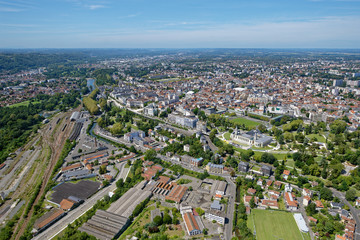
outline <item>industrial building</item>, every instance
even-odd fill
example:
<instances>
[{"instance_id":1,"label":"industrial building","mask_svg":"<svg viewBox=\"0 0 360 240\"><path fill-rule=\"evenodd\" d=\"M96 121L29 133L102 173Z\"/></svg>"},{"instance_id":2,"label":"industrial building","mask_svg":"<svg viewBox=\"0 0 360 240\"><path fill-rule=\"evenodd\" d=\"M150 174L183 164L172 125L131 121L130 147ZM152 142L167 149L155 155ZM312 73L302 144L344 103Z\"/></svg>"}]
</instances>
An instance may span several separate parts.
<instances>
[{"instance_id":1,"label":"industrial building","mask_svg":"<svg viewBox=\"0 0 360 240\"><path fill-rule=\"evenodd\" d=\"M152 196L152 192L151 191L143 190L142 191L140 187L134 187L136 188L132 188L125 193L122 197L112 204L108 210L106 211L111 212L120 215L124 217L130 217L134 210L137 205L146 199ZM142 187L142 184L137 185Z\"/></svg>"},{"instance_id":2,"label":"industrial building","mask_svg":"<svg viewBox=\"0 0 360 240\"><path fill-rule=\"evenodd\" d=\"M64 211L60 209L54 209L49 212L48 212L41 217L35 222L33 231L31 232L36 233L37 233L45 229L58 220L66 214L65 211Z\"/></svg>"},{"instance_id":3,"label":"industrial building","mask_svg":"<svg viewBox=\"0 0 360 240\"><path fill-rule=\"evenodd\" d=\"M165 198L167 200L176 201L174 202L180 203L183 199L187 190L187 187L178 185L177 184Z\"/></svg>"},{"instance_id":4,"label":"industrial building","mask_svg":"<svg viewBox=\"0 0 360 240\"><path fill-rule=\"evenodd\" d=\"M118 236L120 232L126 228L129 222L129 219L120 215L112 213L107 211L102 210L98 210L93 217L81 226L78 230L86 233L90 235L94 236L98 239L103 240L109 240L114 238Z\"/></svg>"}]
</instances>

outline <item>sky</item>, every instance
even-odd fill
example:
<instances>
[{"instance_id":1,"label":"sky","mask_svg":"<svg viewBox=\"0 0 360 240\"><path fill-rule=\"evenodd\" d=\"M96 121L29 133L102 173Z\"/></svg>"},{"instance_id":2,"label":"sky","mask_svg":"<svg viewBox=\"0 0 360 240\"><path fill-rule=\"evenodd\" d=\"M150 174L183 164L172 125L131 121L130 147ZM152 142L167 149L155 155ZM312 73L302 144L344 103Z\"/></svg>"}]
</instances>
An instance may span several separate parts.
<instances>
[{"instance_id":1,"label":"sky","mask_svg":"<svg viewBox=\"0 0 360 240\"><path fill-rule=\"evenodd\" d=\"M360 0L0 0L0 48L360 48Z\"/></svg>"}]
</instances>

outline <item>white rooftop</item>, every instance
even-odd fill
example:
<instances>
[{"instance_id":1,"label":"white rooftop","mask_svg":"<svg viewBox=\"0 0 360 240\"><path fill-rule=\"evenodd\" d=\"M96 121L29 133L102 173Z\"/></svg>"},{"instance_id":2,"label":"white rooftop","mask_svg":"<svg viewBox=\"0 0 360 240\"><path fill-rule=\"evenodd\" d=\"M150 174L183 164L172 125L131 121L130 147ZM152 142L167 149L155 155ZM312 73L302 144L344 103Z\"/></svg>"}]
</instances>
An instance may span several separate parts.
<instances>
[{"instance_id":1,"label":"white rooftop","mask_svg":"<svg viewBox=\"0 0 360 240\"><path fill-rule=\"evenodd\" d=\"M295 213L294 216L296 222L301 232L303 232L307 233L309 230L303 217L301 213Z\"/></svg>"}]
</instances>

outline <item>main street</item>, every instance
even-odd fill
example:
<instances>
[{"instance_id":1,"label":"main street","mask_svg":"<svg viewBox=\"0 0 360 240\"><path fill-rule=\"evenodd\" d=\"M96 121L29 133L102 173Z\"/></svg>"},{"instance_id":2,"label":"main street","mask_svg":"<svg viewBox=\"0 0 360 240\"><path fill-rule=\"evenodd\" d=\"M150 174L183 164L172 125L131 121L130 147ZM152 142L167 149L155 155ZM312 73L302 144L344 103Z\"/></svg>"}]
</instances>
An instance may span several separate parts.
<instances>
[{"instance_id":1,"label":"main street","mask_svg":"<svg viewBox=\"0 0 360 240\"><path fill-rule=\"evenodd\" d=\"M116 188L116 182L121 178L126 179L129 172L130 168L124 168L126 161L121 164L121 169L119 169L119 173L115 180L107 187L102 189L95 194L84 202L83 204L71 211L61 219L39 234L33 239L44 240L48 240L53 238L62 231L70 224L74 222L77 219L84 214L89 210L95 205L97 201L101 199L110 192L114 191Z\"/></svg>"},{"instance_id":2,"label":"main street","mask_svg":"<svg viewBox=\"0 0 360 240\"><path fill-rule=\"evenodd\" d=\"M226 176L226 179L228 184L227 191L228 199L227 210L226 215L228 220L229 221L225 222L225 232L224 230L225 239L230 239L232 238L233 226L233 221L235 209L235 204L236 188L236 184L231 180L230 176Z\"/></svg>"}]
</instances>

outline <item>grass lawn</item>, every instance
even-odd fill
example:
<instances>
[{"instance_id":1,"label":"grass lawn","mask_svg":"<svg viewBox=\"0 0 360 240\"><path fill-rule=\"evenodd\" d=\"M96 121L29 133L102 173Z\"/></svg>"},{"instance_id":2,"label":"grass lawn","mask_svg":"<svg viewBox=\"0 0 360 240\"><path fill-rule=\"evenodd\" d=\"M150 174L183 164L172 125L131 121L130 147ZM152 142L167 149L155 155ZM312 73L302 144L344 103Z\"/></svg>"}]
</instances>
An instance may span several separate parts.
<instances>
[{"instance_id":1,"label":"grass lawn","mask_svg":"<svg viewBox=\"0 0 360 240\"><path fill-rule=\"evenodd\" d=\"M230 135L232 135L228 132L227 131L224 135L224 137L226 140L230 140Z\"/></svg>"},{"instance_id":2,"label":"grass lawn","mask_svg":"<svg viewBox=\"0 0 360 240\"><path fill-rule=\"evenodd\" d=\"M251 120L247 120L249 119L239 117L239 118L232 119L231 121L238 124L245 124L246 127L255 127L261 124L258 122L253 121Z\"/></svg>"},{"instance_id":3,"label":"grass lawn","mask_svg":"<svg viewBox=\"0 0 360 240\"><path fill-rule=\"evenodd\" d=\"M319 134L310 134L305 136L308 137L310 139L314 138L318 139L316 141L324 143L326 142L325 138L321 135Z\"/></svg>"},{"instance_id":4,"label":"grass lawn","mask_svg":"<svg viewBox=\"0 0 360 240\"><path fill-rule=\"evenodd\" d=\"M285 165L293 168L295 167L295 163L293 159L287 159Z\"/></svg>"},{"instance_id":5,"label":"grass lawn","mask_svg":"<svg viewBox=\"0 0 360 240\"><path fill-rule=\"evenodd\" d=\"M136 231L140 229L146 224L151 222L150 212L155 209L155 206L151 206L147 208L133 221L133 222L127 229L125 232L123 232L119 238L119 240L126 239L126 236L131 235Z\"/></svg>"},{"instance_id":6,"label":"grass lawn","mask_svg":"<svg viewBox=\"0 0 360 240\"><path fill-rule=\"evenodd\" d=\"M272 148L268 146L264 147L258 147L252 146L252 149L257 150L268 150L272 149Z\"/></svg>"},{"instance_id":7,"label":"grass lawn","mask_svg":"<svg viewBox=\"0 0 360 240\"><path fill-rule=\"evenodd\" d=\"M298 228L292 213L281 211L262 210L258 209L253 209L248 219L248 227L252 230L254 230L254 226L255 224L256 236L256 240L272 240L285 239L298 240L309 239L307 234L302 234Z\"/></svg>"},{"instance_id":8,"label":"grass lawn","mask_svg":"<svg viewBox=\"0 0 360 240\"><path fill-rule=\"evenodd\" d=\"M126 126L129 126L133 129L137 131L138 130L139 130L137 126L135 126L129 122L128 123L127 121Z\"/></svg>"},{"instance_id":9,"label":"grass lawn","mask_svg":"<svg viewBox=\"0 0 360 240\"><path fill-rule=\"evenodd\" d=\"M287 154L285 153L275 153L271 152L271 154L272 154L279 160L283 160L286 156L287 158Z\"/></svg>"},{"instance_id":10,"label":"grass lawn","mask_svg":"<svg viewBox=\"0 0 360 240\"><path fill-rule=\"evenodd\" d=\"M22 106L28 106L30 102L31 101L25 101L21 102L18 103L14 104L13 104L9 106L10 108ZM36 101L32 102L32 104L36 104L41 102L39 101Z\"/></svg>"}]
</instances>

